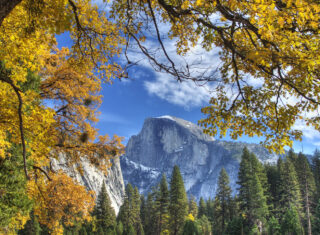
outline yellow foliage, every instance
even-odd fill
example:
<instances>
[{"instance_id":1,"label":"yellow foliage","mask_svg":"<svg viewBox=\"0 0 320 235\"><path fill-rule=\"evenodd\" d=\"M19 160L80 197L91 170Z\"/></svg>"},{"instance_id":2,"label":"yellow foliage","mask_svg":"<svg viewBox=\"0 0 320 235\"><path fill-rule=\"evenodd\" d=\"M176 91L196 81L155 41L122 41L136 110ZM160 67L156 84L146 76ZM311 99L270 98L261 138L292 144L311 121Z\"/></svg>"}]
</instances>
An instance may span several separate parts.
<instances>
[{"instance_id":1,"label":"yellow foliage","mask_svg":"<svg viewBox=\"0 0 320 235\"><path fill-rule=\"evenodd\" d=\"M94 206L94 195L93 191L87 192L84 185L82 186L75 182L68 176L61 172L52 175L51 180L41 184L35 181L30 181L30 194L37 202L34 209L34 213L39 217L39 222L47 226L51 230L53 234L63 234L62 223L67 226L71 226L76 222L85 220L90 221L91 219L90 213ZM40 177L36 175L33 177Z\"/></svg>"},{"instance_id":2,"label":"yellow foliage","mask_svg":"<svg viewBox=\"0 0 320 235\"><path fill-rule=\"evenodd\" d=\"M219 132L222 137L228 132L235 139L243 135L265 137L263 143L271 150L283 153L285 145L292 146L293 140L301 140L303 132L293 129L297 119L301 118L302 113L318 113L320 101L319 58L320 40L319 36L320 8L318 2L307 0L285 0L281 1L267 0L240 1L234 0L213 1L187 0L178 1L174 0L163 1L159 0L152 1L151 10L147 0L142 2L133 0L128 5L127 1L115 1L113 6L116 17L119 21L130 26L127 30L132 34L143 34L143 29L148 26L144 17L137 17L141 12L152 19L152 11L171 26L168 34L170 38L175 40L177 53L183 56L195 45L201 45L205 49L209 51L216 47L220 47L220 58L222 62L218 73L209 78L217 83L209 106L201 110L207 117L198 122L204 127L207 134L215 135ZM304 115L302 120L311 124L319 132L319 114L315 114L311 119ZM167 69L181 79L172 66ZM189 76L189 80L206 79ZM188 74L189 70L183 70L180 74L184 72ZM144 2L145 6L141 7Z\"/></svg>"},{"instance_id":3,"label":"yellow foliage","mask_svg":"<svg viewBox=\"0 0 320 235\"><path fill-rule=\"evenodd\" d=\"M0 124L0 159L17 156L10 156L9 150L12 145L25 146L26 168L28 172L28 194L35 202L36 213L40 221L45 224L57 234L62 234L61 218L69 225L78 220L89 219L89 213L93 205L93 196L82 187L76 184L68 177L61 173L55 174L50 171L50 157L58 158L60 152L68 156L67 160L70 165L76 164L81 172L80 157L88 159L90 163L107 173L107 169L110 165L110 159L122 153L124 148L121 137L98 136L98 130L93 126L97 120L97 109L101 102L100 90L102 82L110 82L114 78L120 77L122 73L122 67L112 60L121 53L121 47L124 42L123 38L120 34L121 26L110 21L105 12L100 11L88 0L46 0L42 1L24 0L9 13L0 26ZM73 42L73 46L69 49L57 49L55 35L68 32ZM11 225L16 229L24 225L26 218L13 218Z\"/></svg>"},{"instance_id":4,"label":"yellow foliage","mask_svg":"<svg viewBox=\"0 0 320 235\"><path fill-rule=\"evenodd\" d=\"M188 220L194 221L196 219L194 217L190 212L187 217L187 221Z\"/></svg>"}]
</instances>

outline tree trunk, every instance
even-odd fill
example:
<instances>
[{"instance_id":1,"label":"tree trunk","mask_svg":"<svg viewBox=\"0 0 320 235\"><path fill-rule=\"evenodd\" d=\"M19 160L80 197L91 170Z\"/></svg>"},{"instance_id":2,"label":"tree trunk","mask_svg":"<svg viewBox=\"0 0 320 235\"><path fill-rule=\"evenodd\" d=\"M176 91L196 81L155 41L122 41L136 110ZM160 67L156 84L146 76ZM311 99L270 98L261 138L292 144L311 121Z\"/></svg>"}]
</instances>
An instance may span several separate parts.
<instances>
[{"instance_id":1,"label":"tree trunk","mask_svg":"<svg viewBox=\"0 0 320 235\"><path fill-rule=\"evenodd\" d=\"M309 196L308 185L307 182L305 187L306 187L305 191L306 189L306 211L308 230L308 235L312 235L311 219L310 216L311 218L310 213L310 209Z\"/></svg>"},{"instance_id":2,"label":"tree trunk","mask_svg":"<svg viewBox=\"0 0 320 235\"><path fill-rule=\"evenodd\" d=\"M1 26L3 21L14 8L17 4L18 4L23 0L0 0L0 26Z\"/></svg>"}]
</instances>

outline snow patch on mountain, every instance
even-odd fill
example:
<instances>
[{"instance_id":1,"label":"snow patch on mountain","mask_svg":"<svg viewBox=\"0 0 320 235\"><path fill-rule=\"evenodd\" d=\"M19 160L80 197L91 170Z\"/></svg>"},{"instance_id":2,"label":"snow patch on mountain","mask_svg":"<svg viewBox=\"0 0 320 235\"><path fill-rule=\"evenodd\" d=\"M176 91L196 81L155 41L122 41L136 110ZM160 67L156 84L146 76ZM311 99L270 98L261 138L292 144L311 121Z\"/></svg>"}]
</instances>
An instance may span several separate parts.
<instances>
[{"instance_id":1,"label":"snow patch on mountain","mask_svg":"<svg viewBox=\"0 0 320 235\"><path fill-rule=\"evenodd\" d=\"M147 118L144 123L140 133L130 138L126 147L126 153L120 160L125 183L129 182L135 186L137 186L141 193L147 193L151 191L152 187L158 184L162 174L166 174L169 179L174 165L178 165L185 182L185 187L188 193L194 195L198 200L201 196L206 199L214 197L216 192L218 179L220 171L224 166L230 178L230 184L235 194L238 187L237 182L238 171L243 148L246 147L252 152L256 154L260 161L266 163L275 163L279 157L275 154L270 154L263 146L256 144L249 144L241 142L235 142L215 140L211 137L203 133L202 128L191 122L175 117L165 115L157 118Z\"/></svg>"}]
</instances>

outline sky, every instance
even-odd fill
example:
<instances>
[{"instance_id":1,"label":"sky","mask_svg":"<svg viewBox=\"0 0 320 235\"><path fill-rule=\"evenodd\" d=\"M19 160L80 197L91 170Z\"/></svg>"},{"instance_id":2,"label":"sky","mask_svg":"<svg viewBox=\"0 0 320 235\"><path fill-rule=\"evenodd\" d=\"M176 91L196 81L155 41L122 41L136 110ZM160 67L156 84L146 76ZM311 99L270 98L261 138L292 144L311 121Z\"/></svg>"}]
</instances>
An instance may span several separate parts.
<instances>
[{"instance_id":1,"label":"sky","mask_svg":"<svg viewBox=\"0 0 320 235\"><path fill-rule=\"evenodd\" d=\"M100 121L95 125L99 130L99 134L103 135L107 134L111 136L114 134L124 137L124 144L126 144L130 136L138 134L142 128L144 120L149 117L157 117L165 115L169 115L181 118L196 123L200 119L205 117L201 112L201 107L207 106L211 95L212 96L210 84L199 86L190 81L178 82L167 74L155 72L146 59L137 51L131 51L131 56L140 61L139 65L132 67L129 71L129 78L121 80L114 80L113 84L103 84L101 93L103 96L102 106L98 110L102 113L99 117ZM316 148L320 146L320 133L311 128L300 123L295 126L304 132L303 142L294 142L293 148L297 152L302 152L308 154L312 154ZM217 56L218 51L214 51L210 54L206 54L197 47L187 56L190 60L195 55L203 54L204 61L208 62L216 67L219 66L219 60ZM72 43L67 33L57 36L58 47L70 47ZM174 52L174 42L164 41L169 52L175 61L179 61ZM244 136L236 141L258 143L262 140L256 137L251 138ZM231 141L231 138L227 136L221 140Z\"/></svg>"}]
</instances>

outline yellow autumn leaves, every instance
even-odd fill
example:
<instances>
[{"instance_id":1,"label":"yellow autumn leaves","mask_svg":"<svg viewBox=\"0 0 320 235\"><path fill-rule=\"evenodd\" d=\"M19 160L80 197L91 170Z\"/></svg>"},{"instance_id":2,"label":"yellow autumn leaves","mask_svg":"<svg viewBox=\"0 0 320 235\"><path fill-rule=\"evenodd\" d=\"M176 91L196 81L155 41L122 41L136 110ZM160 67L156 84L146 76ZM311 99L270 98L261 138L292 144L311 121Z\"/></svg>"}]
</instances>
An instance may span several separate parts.
<instances>
[{"instance_id":1,"label":"yellow autumn leaves","mask_svg":"<svg viewBox=\"0 0 320 235\"><path fill-rule=\"evenodd\" d=\"M122 138L118 137L99 136L97 130L93 125L97 120L97 109L101 102L100 90L102 81L108 82L122 72L122 67L112 60L121 53L121 45L124 41L120 34L120 26L108 20L106 13L101 11L88 0L50 0L40 1L22 0L4 20L0 28L0 58L1 67L0 90L0 159L17 158L17 156L11 155L9 150L15 146L20 146L24 143L26 147L26 167L29 179L27 184L26 193L34 203L34 212L39 218L40 222L46 225L55 234L62 234L61 220L70 225L75 221L90 219L90 213L94 204L94 198L91 192L87 192L84 187L79 185L66 175L60 172L53 172L50 167L50 158L57 158L63 153L67 158L67 164L76 164L81 173L81 164L80 157L85 158L107 174L107 169L110 165L110 159L122 153L124 147L121 143ZM74 43L70 49L63 48L58 51L56 44L55 35L68 31ZM19 215L19 210L11 223L0 230L15 234L19 223L22 227L28 218ZM21 104L22 123L19 118L19 108ZM21 103L13 87L17 90L21 97ZM24 140L20 137L22 129Z\"/></svg>"},{"instance_id":2,"label":"yellow autumn leaves","mask_svg":"<svg viewBox=\"0 0 320 235\"><path fill-rule=\"evenodd\" d=\"M284 146L292 146L293 140L301 140L302 136L301 130L295 130L294 126L297 121L307 122L319 132L319 117L313 114L319 110L320 98L319 66L320 62L318 53L320 48L319 33L320 8L319 3L309 0L289 0L280 1L268 0L240 1L233 0L223 1L209 1L191 0L179 1L173 0L163 1L152 1L152 5L164 21L169 22L171 27L169 37L176 40L176 49L178 54L184 55L195 45L201 45L209 51L216 47L220 48L220 58L222 62L219 73L213 80L217 83L216 89L208 107L201 109L207 117L200 121L207 134L215 135L219 132L223 136L228 133L235 139L243 135L254 136L265 136L263 144L273 151L284 152ZM140 1L132 1L129 6L136 11L141 11L150 16L149 8L139 8ZM133 18L136 25L143 25L145 20ZM124 7L120 8L116 5L118 11L126 11Z\"/></svg>"}]
</instances>

